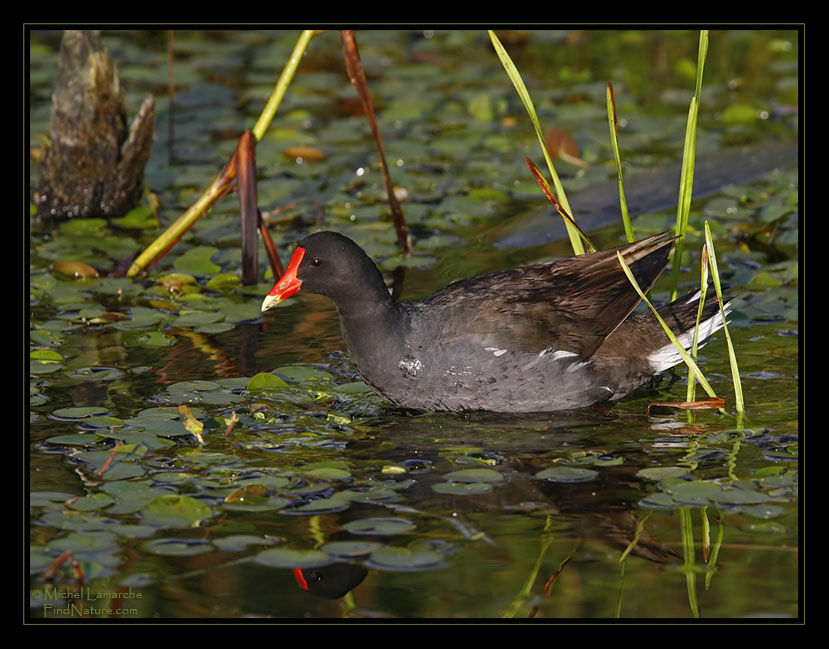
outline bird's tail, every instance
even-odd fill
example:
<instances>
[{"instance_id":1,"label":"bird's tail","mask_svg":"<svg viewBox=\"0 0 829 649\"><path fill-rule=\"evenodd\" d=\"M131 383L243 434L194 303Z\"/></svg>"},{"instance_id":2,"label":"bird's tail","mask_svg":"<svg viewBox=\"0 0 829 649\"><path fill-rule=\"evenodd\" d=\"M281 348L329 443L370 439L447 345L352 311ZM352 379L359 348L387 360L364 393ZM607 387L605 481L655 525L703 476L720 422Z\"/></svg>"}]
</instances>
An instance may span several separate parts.
<instances>
[{"instance_id":1,"label":"bird's tail","mask_svg":"<svg viewBox=\"0 0 829 649\"><path fill-rule=\"evenodd\" d=\"M657 311L686 350L691 350L701 292L697 291L682 296L670 303L661 306ZM709 297L706 301L701 315L698 336L698 348L702 346L711 336L723 326L723 311L728 316L731 305L730 301L725 303L721 313L719 302ZM665 344L656 347L648 355L648 361L655 372L661 372L682 362L682 358L673 343L665 338L665 333L660 331ZM650 315L656 327L661 328Z\"/></svg>"}]
</instances>

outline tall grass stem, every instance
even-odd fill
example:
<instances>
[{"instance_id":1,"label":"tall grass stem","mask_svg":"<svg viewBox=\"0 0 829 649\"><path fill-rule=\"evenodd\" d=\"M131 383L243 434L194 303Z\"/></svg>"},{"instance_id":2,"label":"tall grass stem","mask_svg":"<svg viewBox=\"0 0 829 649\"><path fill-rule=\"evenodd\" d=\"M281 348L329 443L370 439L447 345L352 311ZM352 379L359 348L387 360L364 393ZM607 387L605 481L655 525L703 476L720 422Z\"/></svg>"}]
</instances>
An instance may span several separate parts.
<instances>
[{"instance_id":1,"label":"tall grass stem","mask_svg":"<svg viewBox=\"0 0 829 649\"><path fill-rule=\"evenodd\" d=\"M303 30L277 82L265 107L252 131L257 142L263 137L275 114L294 76L310 40L317 33L317 30Z\"/></svg>"},{"instance_id":2,"label":"tall grass stem","mask_svg":"<svg viewBox=\"0 0 829 649\"><path fill-rule=\"evenodd\" d=\"M529 116L539 142L550 172L559 202L568 214L574 216L544 140L544 136L530 95L517 68L496 35L492 30L487 30L494 48L502 64ZM570 242L575 254L579 255L584 253L584 247L578 231L565 219L565 224Z\"/></svg>"},{"instance_id":3,"label":"tall grass stem","mask_svg":"<svg viewBox=\"0 0 829 649\"><path fill-rule=\"evenodd\" d=\"M660 315L639 286L629 267L624 260L621 254L617 250L617 257L622 268L631 284L643 301L656 317L669 339L674 345L683 360L693 373L696 379L705 390L708 395L713 399L718 398L695 362L690 356Z\"/></svg>"},{"instance_id":4,"label":"tall grass stem","mask_svg":"<svg viewBox=\"0 0 829 649\"><path fill-rule=\"evenodd\" d=\"M621 214L626 236L629 243L635 242L635 238L629 216L624 190L623 174L617 135L618 125L615 97L612 84L608 82L606 91L608 118L612 149L617 171Z\"/></svg>"},{"instance_id":5,"label":"tall grass stem","mask_svg":"<svg viewBox=\"0 0 829 649\"><path fill-rule=\"evenodd\" d=\"M675 232L678 237L672 263L670 290L672 300L676 299L679 280L679 275L684 249L684 242L691 202L693 186L697 121L701 97L702 77L708 46L708 30L701 30L700 35L696 76L695 93L690 102L684 143Z\"/></svg>"},{"instance_id":6,"label":"tall grass stem","mask_svg":"<svg viewBox=\"0 0 829 649\"><path fill-rule=\"evenodd\" d=\"M725 306L718 269L717 261L708 221L705 220L705 237L708 261L723 323L723 329L728 349L733 384L735 395L735 403L738 414L742 415L745 411L745 406L738 364L734 347L729 332L724 308Z\"/></svg>"}]
</instances>

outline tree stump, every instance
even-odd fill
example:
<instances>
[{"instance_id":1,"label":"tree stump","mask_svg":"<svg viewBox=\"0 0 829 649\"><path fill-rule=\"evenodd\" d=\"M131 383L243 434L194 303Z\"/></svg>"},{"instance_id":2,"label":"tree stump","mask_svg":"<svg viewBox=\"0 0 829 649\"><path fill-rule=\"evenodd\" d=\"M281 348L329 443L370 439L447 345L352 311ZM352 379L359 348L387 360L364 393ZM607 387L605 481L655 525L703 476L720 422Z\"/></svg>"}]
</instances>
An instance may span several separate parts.
<instances>
[{"instance_id":1,"label":"tree stump","mask_svg":"<svg viewBox=\"0 0 829 649\"><path fill-rule=\"evenodd\" d=\"M100 44L100 31L68 30L63 35L59 56L59 74L56 88L53 94L49 144L41 161L39 185L34 195L38 216L65 217L120 216L140 202L143 189L143 171L151 152L154 133L154 102L151 96L147 97L131 125L127 129L127 104L117 69L108 53Z\"/></svg>"}]
</instances>

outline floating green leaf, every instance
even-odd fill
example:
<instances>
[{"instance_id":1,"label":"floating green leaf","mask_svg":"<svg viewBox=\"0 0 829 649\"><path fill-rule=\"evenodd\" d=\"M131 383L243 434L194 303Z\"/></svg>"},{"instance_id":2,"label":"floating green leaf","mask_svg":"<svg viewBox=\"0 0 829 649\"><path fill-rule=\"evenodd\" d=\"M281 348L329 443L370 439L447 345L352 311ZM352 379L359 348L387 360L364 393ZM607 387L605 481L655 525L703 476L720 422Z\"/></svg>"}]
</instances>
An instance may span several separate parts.
<instances>
[{"instance_id":1,"label":"floating green leaf","mask_svg":"<svg viewBox=\"0 0 829 649\"><path fill-rule=\"evenodd\" d=\"M382 543L367 541L336 541L324 544L320 549L325 552L332 555L349 558L353 558L368 555L384 546Z\"/></svg>"},{"instance_id":2,"label":"floating green leaf","mask_svg":"<svg viewBox=\"0 0 829 649\"><path fill-rule=\"evenodd\" d=\"M485 468L472 468L459 470L448 473L443 476L447 482L488 483L500 482L504 479L503 475L497 470Z\"/></svg>"},{"instance_id":3,"label":"floating green leaf","mask_svg":"<svg viewBox=\"0 0 829 649\"><path fill-rule=\"evenodd\" d=\"M561 466L556 466L545 469L535 474L535 478L548 480L552 482L579 482L592 480L598 476L598 472L594 470L575 467Z\"/></svg>"},{"instance_id":4,"label":"floating green leaf","mask_svg":"<svg viewBox=\"0 0 829 649\"><path fill-rule=\"evenodd\" d=\"M388 547L383 547L371 553L366 565L377 569L395 571L411 571L435 569L444 566L444 557L439 553L428 550L411 550L406 548Z\"/></svg>"},{"instance_id":5,"label":"floating green leaf","mask_svg":"<svg viewBox=\"0 0 829 649\"><path fill-rule=\"evenodd\" d=\"M213 291L227 291L235 289L240 285L241 281L238 275L231 273L220 273L211 278L208 282L206 286L207 289Z\"/></svg>"},{"instance_id":6,"label":"floating green leaf","mask_svg":"<svg viewBox=\"0 0 829 649\"><path fill-rule=\"evenodd\" d=\"M405 533L414 530L415 526L410 520L399 518L367 518L354 520L344 524L342 528L354 534L376 535L391 535Z\"/></svg>"},{"instance_id":7,"label":"floating green leaf","mask_svg":"<svg viewBox=\"0 0 829 649\"><path fill-rule=\"evenodd\" d=\"M80 498L72 502L69 506L73 509L80 511L89 511L101 509L114 503L114 499L110 496L104 493L97 493Z\"/></svg>"},{"instance_id":8,"label":"floating green leaf","mask_svg":"<svg viewBox=\"0 0 829 649\"><path fill-rule=\"evenodd\" d=\"M170 323L174 326L189 327L202 325L206 325L215 323L224 318L224 314L212 312L195 310L186 310L180 312L177 318Z\"/></svg>"},{"instance_id":9,"label":"floating green leaf","mask_svg":"<svg viewBox=\"0 0 829 649\"><path fill-rule=\"evenodd\" d=\"M444 483L437 483L432 485L432 490L437 493L449 495L477 495L491 492L493 488L491 483L483 482L446 482Z\"/></svg>"},{"instance_id":10,"label":"floating green leaf","mask_svg":"<svg viewBox=\"0 0 829 649\"><path fill-rule=\"evenodd\" d=\"M180 271L203 277L216 275L221 269L220 267L211 261L211 257L220 250L212 246L196 246L178 257L174 263L175 268Z\"/></svg>"},{"instance_id":11,"label":"floating green leaf","mask_svg":"<svg viewBox=\"0 0 829 649\"><path fill-rule=\"evenodd\" d=\"M674 478L686 475L690 469L683 467L670 466L672 467L650 467L639 470L636 475L641 478L654 481L659 481L668 478Z\"/></svg>"},{"instance_id":12,"label":"floating green leaf","mask_svg":"<svg viewBox=\"0 0 829 649\"><path fill-rule=\"evenodd\" d=\"M201 501L189 496L176 495L170 494L151 499L141 508L140 512L144 523L161 527L184 528L197 526L205 520L213 516L211 508Z\"/></svg>"},{"instance_id":13,"label":"floating green leaf","mask_svg":"<svg viewBox=\"0 0 829 649\"><path fill-rule=\"evenodd\" d=\"M161 538L155 539L143 544L143 549L152 554L166 556L193 556L211 551L215 548L209 541L197 539Z\"/></svg>"},{"instance_id":14,"label":"floating green leaf","mask_svg":"<svg viewBox=\"0 0 829 649\"><path fill-rule=\"evenodd\" d=\"M73 407L57 409L52 413L55 417L69 419L79 419L87 417L98 416L106 414L108 411L106 408L98 406L86 406L84 407Z\"/></svg>"},{"instance_id":15,"label":"floating green leaf","mask_svg":"<svg viewBox=\"0 0 829 649\"><path fill-rule=\"evenodd\" d=\"M99 436L92 434L66 434L68 435L63 435L47 438L46 442L55 445L80 446L87 447L94 446L103 442Z\"/></svg>"},{"instance_id":16,"label":"floating green leaf","mask_svg":"<svg viewBox=\"0 0 829 649\"><path fill-rule=\"evenodd\" d=\"M290 381L298 382L321 381L331 381L334 377L332 374L324 370L312 366L300 365L292 365L290 366L284 366L274 369L272 373Z\"/></svg>"},{"instance_id":17,"label":"floating green leaf","mask_svg":"<svg viewBox=\"0 0 829 649\"><path fill-rule=\"evenodd\" d=\"M282 378L270 373L263 372L255 375L248 383L247 387L248 391L253 392L278 391L289 386Z\"/></svg>"},{"instance_id":18,"label":"floating green leaf","mask_svg":"<svg viewBox=\"0 0 829 649\"><path fill-rule=\"evenodd\" d=\"M115 218L111 219L111 224L118 227L130 229L150 229L158 227L158 220L152 208L146 205L139 205L128 212L122 217Z\"/></svg>"},{"instance_id":19,"label":"floating green leaf","mask_svg":"<svg viewBox=\"0 0 829 649\"><path fill-rule=\"evenodd\" d=\"M112 381L123 377L125 372L117 368L111 367L91 366L78 368L66 373L69 378L80 381Z\"/></svg>"},{"instance_id":20,"label":"floating green leaf","mask_svg":"<svg viewBox=\"0 0 829 649\"><path fill-rule=\"evenodd\" d=\"M351 478L351 473L346 470L334 467L322 467L309 470L303 470L302 474L313 478L327 480L343 480Z\"/></svg>"},{"instance_id":21,"label":"floating green leaf","mask_svg":"<svg viewBox=\"0 0 829 649\"><path fill-rule=\"evenodd\" d=\"M324 552L315 550L298 550L287 548L271 548L258 553L255 557L255 561L260 564L270 567L281 568L308 568L324 566L332 562L332 557L328 554Z\"/></svg>"},{"instance_id":22,"label":"floating green leaf","mask_svg":"<svg viewBox=\"0 0 829 649\"><path fill-rule=\"evenodd\" d=\"M271 545L280 541L271 537L262 537L251 535L237 534L224 537L213 539L213 545L221 550L233 552L238 551L242 551L253 545Z\"/></svg>"},{"instance_id":23,"label":"floating green leaf","mask_svg":"<svg viewBox=\"0 0 829 649\"><path fill-rule=\"evenodd\" d=\"M585 482L593 479L600 474L592 469L581 469L577 467L565 466L555 466L548 469L544 469L534 475L540 480L548 480L551 482Z\"/></svg>"},{"instance_id":24,"label":"floating green leaf","mask_svg":"<svg viewBox=\"0 0 829 649\"><path fill-rule=\"evenodd\" d=\"M117 548L117 536L108 532L100 531L90 531L86 532L74 532L65 537L55 539L49 543L49 548L60 552L68 550L74 553L91 552L95 551L110 550Z\"/></svg>"}]
</instances>

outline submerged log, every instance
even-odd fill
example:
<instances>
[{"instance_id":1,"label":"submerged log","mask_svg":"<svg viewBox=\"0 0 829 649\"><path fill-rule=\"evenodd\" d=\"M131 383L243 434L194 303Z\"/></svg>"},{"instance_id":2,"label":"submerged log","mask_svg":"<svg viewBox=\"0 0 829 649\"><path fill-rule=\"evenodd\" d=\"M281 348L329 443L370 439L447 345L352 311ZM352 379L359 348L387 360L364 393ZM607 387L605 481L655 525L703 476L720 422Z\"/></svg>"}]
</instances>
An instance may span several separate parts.
<instances>
[{"instance_id":1,"label":"submerged log","mask_svg":"<svg viewBox=\"0 0 829 649\"><path fill-rule=\"evenodd\" d=\"M40 169L40 181L34 197L38 215L58 217L91 216L120 216L137 204L142 196L144 167L150 155L154 133L154 103L151 96L144 101L131 126L127 128L127 104L117 69L108 53L100 44L100 31L68 30L64 33L59 55L59 75L53 96L49 146L45 150Z\"/></svg>"}]
</instances>

